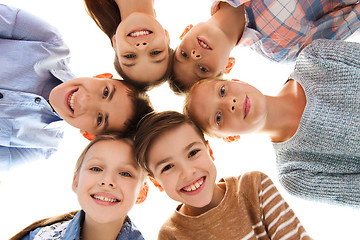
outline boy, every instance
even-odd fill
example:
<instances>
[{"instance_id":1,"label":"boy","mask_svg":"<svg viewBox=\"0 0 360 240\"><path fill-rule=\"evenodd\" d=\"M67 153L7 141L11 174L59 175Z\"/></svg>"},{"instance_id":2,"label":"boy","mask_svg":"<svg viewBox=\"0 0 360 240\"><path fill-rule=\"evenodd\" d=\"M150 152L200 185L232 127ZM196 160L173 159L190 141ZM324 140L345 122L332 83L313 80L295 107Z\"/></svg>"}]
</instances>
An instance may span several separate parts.
<instances>
[{"instance_id":1,"label":"boy","mask_svg":"<svg viewBox=\"0 0 360 240\"><path fill-rule=\"evenodd\" d=\"M157 186L165 191L169 197L176 201L182 202L173 214L163 225L159 234L159 239L281 239L310 239L305 230L291 209L278 192L272 182L265 174L258 172L250 172L237 177L222 178L216 185L216 168L213 162L211 150L200 129L195 126L188 118L178 112L169 111L165 112L148 114L140 123L135 136L135 148L137 160L142 167L146 169Z\"/></svg>"},{"instance_id":2,"label":"boy","mask_svg":"<svg viewBox=\"0 0 360 240\"><path fill-rule=\"evenodd\" d=\"M200 23L184 32L182 41L176 50L173 69L172 89L185 92L198 80L222 75L230 70L234 64L234 60L229 58L230 51L237 45L250 46L264 56L276 62L287 61L294 61L301 50L315 39L345 39L360 28L360 5L357 0L345 1L330 1L326 0L316 1L293 0L289 1L237 1L215 1L212 8L212 16L208 21Z\"/></svg>"},{"instance_id":3,"label":"boy","mask_svg":"<svg viewBox=\"0 0 360 240\"><path fill-rule=\"evenodd\" d=\"M41 159L49 158L57 148L63 134L59 121L64 120L73 126L94 134L113 131L125 132L132 129L139 119L152 109L145 95L141 95L137 90L124 82L111 79L111 75L99 76L95 78L75 78L68 66L69 58L69 51L57 29L37 17L19 9L0 4L0 77L0 109L1 113L0 124L0 170L7 170L21 163Z\"/></svg>"}]
</instances>

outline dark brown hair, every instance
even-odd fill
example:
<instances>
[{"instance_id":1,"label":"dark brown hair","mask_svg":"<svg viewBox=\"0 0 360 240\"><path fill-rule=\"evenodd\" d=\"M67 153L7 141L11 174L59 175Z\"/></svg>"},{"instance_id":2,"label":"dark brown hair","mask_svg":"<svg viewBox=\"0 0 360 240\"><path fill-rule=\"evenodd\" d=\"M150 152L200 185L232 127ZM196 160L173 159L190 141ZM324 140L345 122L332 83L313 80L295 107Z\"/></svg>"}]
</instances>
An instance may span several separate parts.
<instances>
[{"instance_id":1,"label":"dark brown hair","mask_svg":"<svg viewBox=\"0 0 360 240\"><path fill-rule=\"evenodd\" d=\"M151 171L148 166L147 155L149 149L150 149L152 142L167 131L175 128L183 124L187 124L191 125L201 138L205 144L206 142L203 133L188 117L178 112L174 111L165 111L163 112L154 112L150 113L143 118L139 123L135 136L134 140L134 144L136 159L139 165L143 168L151 175L154 175Z\"/></svg>"}]
</instances>

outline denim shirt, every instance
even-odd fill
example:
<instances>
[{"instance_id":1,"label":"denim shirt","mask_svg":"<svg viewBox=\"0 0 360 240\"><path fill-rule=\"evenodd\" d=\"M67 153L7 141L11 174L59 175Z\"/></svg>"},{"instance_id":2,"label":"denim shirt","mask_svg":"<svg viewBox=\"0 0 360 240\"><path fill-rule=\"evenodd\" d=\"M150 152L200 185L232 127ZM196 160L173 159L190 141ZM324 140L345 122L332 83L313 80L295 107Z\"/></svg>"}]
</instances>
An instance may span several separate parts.
<instances>
[{"instance_id":1,"label":"denim shirt","mask_svg":"<svg viewBox=\"0 0 360 240\"><path fill-rule=\"evenodd\" d=\"M63 135L62 120L53 110L47 100L52 89L63 82L75 78L68 66L70 52L56 29L41 19L22 10L0 4L0 110L0 170L8 170L15 166L25 162L40 159L47 159L56 150Z\"/></svg>"},{"instance_id":2,"label":"denim shirt","mask_svg":"<svg viewBox=\"0 0 360 240\"><path fill-rule=\"evenodd\" d=\"M53 224L49 226L38 228L30 232L29 234L22 238L22 240L55 240L59 239L66 240L80 240L80 235L81 231L80 230L83 224L85 217L85 212L82 210L76 214L72 220L60 222ZM117 237L117 240L144 240L144 239L141 233L132 222L128 216L126 219Z\"/></svg>"}]
</instances>

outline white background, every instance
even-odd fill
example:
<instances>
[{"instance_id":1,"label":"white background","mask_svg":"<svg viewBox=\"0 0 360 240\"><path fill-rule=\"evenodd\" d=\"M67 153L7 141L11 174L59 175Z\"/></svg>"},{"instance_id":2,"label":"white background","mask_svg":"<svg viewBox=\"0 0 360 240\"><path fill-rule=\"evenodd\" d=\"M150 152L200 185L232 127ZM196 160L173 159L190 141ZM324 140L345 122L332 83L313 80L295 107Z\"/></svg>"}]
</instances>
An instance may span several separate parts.
<instances>
[{"instance_id":1,"label":"white background","mask_svg":"<svg viewBox=\"0 0 360 240\"><path fill-rule=\"evenodd\" d=\"M7 239L26 226L37 220L75 210L80 208L76 196L71 189L74 165L80 153L88 142L80 135L78 130L64 123L66 128L65 137L57 153L49 160L25 165L9 172L0 173L0 239ZM277 179L275 164L275 155L269 139L265 136L259 135L242 136L241 141L229 144L217 139L209 139L216 158L215 163L218 169L218 178L232 175L236 176L246 171L257 170L264 172L270 176L281 193L293 209L308 232L315 239L321 240L336 239L359 239L358 229L360 224L360 210L349 208L302 200L289 195L280 185ZM91 76L106 72L112 73L117 77L113 68L113 51L106 35L101 32L85 11L82 0L0 0L0 2L27 10L43 18L58 28L72 51L71 69L78 76ZM229 77L244 80L256 86L265 94L276 95L294 66L273 63L246 48L235 48L232 54L236 59L236 64ZM180 1L168 0L155 0L155 7L159 21L169 31L171 38L171 45L174 49L179 42L178 37L189 23L195 24L210 18L210 0L184 0ZM160 193L151 184L147 201L140 205L135 205L129 214L132 219L142 232L146 239L156 239L157 232L163 222L174 210L178 203L167 197L165 193ZM183 98L174 95L166 83L148 93L156 110L174 110L181 111ZM354 41L360 42L359 35Z\"/></svg>"}]
</instances>

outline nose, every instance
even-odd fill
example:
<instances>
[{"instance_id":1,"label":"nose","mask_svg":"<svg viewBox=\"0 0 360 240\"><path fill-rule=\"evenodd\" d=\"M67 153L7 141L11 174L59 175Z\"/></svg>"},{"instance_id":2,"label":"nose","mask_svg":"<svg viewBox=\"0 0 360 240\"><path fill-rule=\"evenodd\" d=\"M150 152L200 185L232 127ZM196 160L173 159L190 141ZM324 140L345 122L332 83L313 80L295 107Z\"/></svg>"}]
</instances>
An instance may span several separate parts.
<instances>
[{"instance_id":1,"label":"nose","mask_svg":"<svg viewBox=\"0 0 360 240\"><path fill-rule=\"evenodd\" d=\"M82 113L93 110L96 106L97 101L94 101L94 96L90 96L90 94L89 93L85 93L80 96L79 95L78 104L78 112L84 112Z\"/></svg>"},{"instance_id":2,"label":"nose","mask_svg":"<svg viewBox=\"0 0 360 240\"><path fill-rule=\"evenodd\" d=\"M110 174L103 174L103 177L100 179L99 184L100 186L105 187L115 188L116 186L115 182L113 178Z\"/></svg>"},{"instance_id":3,"label":"nose","mask_svg":"<svg viewBox=\"0 0 360 240\"><path fill-rule=\"evenodd\" d=\"M191 52L191 58L192 56L193 60L197 60L201 59L202 56L201 55L198 50L197 52L196 49L193 49Z\"/></svg>"},{"instance_id":4,"label":"nose","mask_svg":"<svg viewBox=\"0 0 360 240\"><path fill-rule=\"evenodd\" d=\"M138 42L134 45L139 49L143 49L147 47L148 46L148 42L146 41L141 41L139 42Z\"/></svg>"},{"instance_id":5,"label":"nose","mask_svg":"<svg viewBox=\"0 0 360 240\"><path fill-rule=\"evenodd\" d=\"M236 99L237 98L232 98L230 101L230 105L229 108L230 106L230 111L233 112L235 111Z\"/></svg>"},{"instance_id":6,"label":"nose","mask_svg":"<svg viewBox=\"0 0 360 240\"><path fill-rule=\"evenodd\" d=\"M183 164L181 167L181 178L184 179L192 179L192 176L195 175L196 171L195 167L194 167L190 164Z\"/></svg>"}]
</instances>

